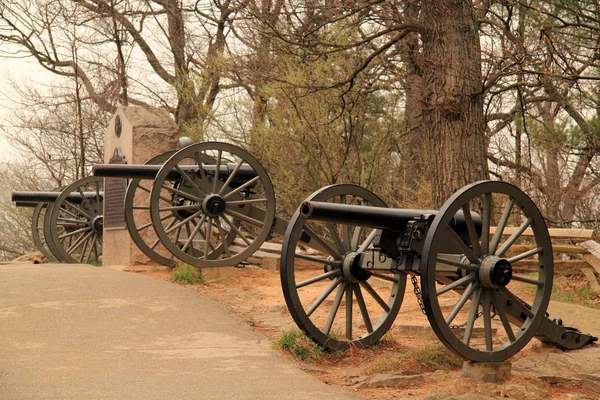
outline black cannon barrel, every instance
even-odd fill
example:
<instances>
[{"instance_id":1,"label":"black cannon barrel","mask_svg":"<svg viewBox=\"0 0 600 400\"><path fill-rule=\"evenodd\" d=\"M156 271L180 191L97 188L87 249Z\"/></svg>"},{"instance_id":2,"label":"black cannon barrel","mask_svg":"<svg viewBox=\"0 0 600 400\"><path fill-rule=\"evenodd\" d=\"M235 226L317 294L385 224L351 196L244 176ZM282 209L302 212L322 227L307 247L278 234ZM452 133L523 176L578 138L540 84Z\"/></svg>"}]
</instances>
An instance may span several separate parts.
<instances>
[{"instance_id":1,"label":"black cannon barrel","mask_svg":"<svg viewBox=\"0 0 600 400\"><path fill-rule=\"evenodd\" d=\"M14 202L23 203L51 203L55 202L62 192L50 192L32 191L30 192L13 192L10 199ZM80 192L72 192L67 197L68 202L83 202L82 197ZM98 194L94 191L87 191L83 193L86 198L94 198ZM102 199L103 193L101 190L99 194Z\"/></svg>"},{"instance_id":2,"label":"black cannon barrel","mask_svg":"<svg viewBox=\"0 0 600 400\"><path fill-rule=\"evenodd\" d=\"M94 176L119 178L134 179L155 179L162 166L158 165L99 164L92 167L92 172ZM232 186L240 186L258 175L251 166L247 164L242 164L231 183ZM219 178L223 180L227 179L233 172L236 166L233 162L225 165L220 165L219 174ZM179 167L186 173L195 173L198 169L198 165L183 165ZM178 170L172 168L166 179L175 180L181 179L181 175ZM203 168L206 173L214 174L216 169L216 165L204 164Z\"/></svg>"},{"instance_id":3,"label":"black cannon barrel","mask_svg":"<svg viewBox=\"0 0 600 400\"><path fill-rule=\"evenodd\" d=\"M367 226L373 228L401 232L405 230L408 221L424 217L429 218L433 217L437 214L437 210L400 209L379 207L367 207L365 206L313 201L305 201L300 208L300 213L302 217L328 222L342 223L354 225ZM464 215L462 211L458 211L455 215L451 225L462 239L468 239L468 232ZM470 212L478 235L481 234L482 219L480 215L474 212Z\"/></svg>"},{"instance_id":4,"label":"black cannon barrel","mask_svg":"<svg viewBox=\"0 0 600 400\"><path fill-rule=\"evenodd\" d=\"M35 207L40 203L36 202L25 202L17 201L15 204L16 207Z\"/></svg>"}]
</instances>

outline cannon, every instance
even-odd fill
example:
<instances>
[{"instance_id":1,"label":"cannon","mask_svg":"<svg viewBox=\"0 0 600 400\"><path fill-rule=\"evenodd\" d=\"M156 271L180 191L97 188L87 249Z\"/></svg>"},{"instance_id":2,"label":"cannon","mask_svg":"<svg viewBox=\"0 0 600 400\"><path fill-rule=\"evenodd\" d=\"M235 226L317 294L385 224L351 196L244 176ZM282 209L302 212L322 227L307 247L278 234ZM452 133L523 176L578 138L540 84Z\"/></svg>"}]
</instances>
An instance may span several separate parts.
<instances>
[{"instance_id":1,"label":"cannon","mask_svg":"<svg viewBox=\"0 0 600 400\"><path fill-rule=\"evenodd\" d=\"M399 313L408 276L415 286L418 301L434 332L443 344L465 360L495 362L505 360L520 351L534 336L564 349L576 349L598 339L550 319L546 312L552 289L554 267L551 241L543 217L531 199L515 186L503 182L484 181L471 184L455 193L439 210L415 210L382 208L382 201L366 190L361 200L351 205L343 194L334 203L331 199L336 187L327 187L314 193L302 203L291 219L285 233L280 268L282 287L287 307L298 327L318 344L332 350L340 350L352 345L362 347L373 345L389 330ZM319 252L307 253L305 248L313 248Z\"/></svg>"},{"instance_id":2,"label":"cannon","mask_svg":"<svg viewBox=\"0 0 600 400\"><path fill-rule=\"evenodd\" d=\"M32 235L37 248L51 261L78 263L84 262L89 263L99 262L102 252L103 212L104 195L102 178L88 177L79 180L63 188L49 192L12 192L12 200L19 206L35 207L32 220Z\"/></svg>"}]
</instances>

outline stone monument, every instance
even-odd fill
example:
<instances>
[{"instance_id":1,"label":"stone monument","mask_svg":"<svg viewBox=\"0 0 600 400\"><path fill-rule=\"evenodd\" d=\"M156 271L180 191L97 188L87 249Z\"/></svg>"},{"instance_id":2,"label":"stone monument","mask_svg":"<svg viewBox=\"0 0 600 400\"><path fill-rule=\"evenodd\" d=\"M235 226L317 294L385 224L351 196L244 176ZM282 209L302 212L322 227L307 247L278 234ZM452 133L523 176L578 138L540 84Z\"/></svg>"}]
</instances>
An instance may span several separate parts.
<instances>
[{"instance_id":1,"label":"stone monument","mask_svg":"<svg viewBox=\"0 0 600 400\"><path fill-rule=\"evenodd\" d=\"M178 148L178 127L166 110L152 107L119 107L109 123L105 139L104 156L104 163L143 164L156 155ZM103 254L102 258L103 266L126 268L130 266L142 264L155 264L140 251L130 237L126 227L124 215L124 202L127 180L120 178L105 178L104 226L103 237Z\"/></svg>"}]
</instances>

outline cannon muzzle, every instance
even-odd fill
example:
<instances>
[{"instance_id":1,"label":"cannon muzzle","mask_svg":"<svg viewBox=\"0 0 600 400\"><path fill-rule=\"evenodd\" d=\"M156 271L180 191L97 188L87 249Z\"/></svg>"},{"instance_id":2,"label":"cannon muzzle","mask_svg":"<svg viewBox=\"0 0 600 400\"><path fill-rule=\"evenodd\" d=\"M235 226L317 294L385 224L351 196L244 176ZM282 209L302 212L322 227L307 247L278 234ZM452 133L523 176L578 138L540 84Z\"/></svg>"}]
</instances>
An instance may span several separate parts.
<instances>
[{"instance_id":1,"label":"cannon muzzle","mask_svg":"<svg viewBox=\"0 0 600 400\"><path fill-rule=\"evenodd\" d=\"M31 192L13 192L11 196L11 200L17 203L18 206L25 206L19 204L25 203L29 203L35 206L39 203L52 203L56 201L62 192L39 192L33 191ZM78 192L68 193L67 201L74 203L81 203L83 200L82 195ZM94 191L87 191L82 193L87 198L94 198L98 194L102 198L104 194L102 191L98 193Z\"/></svg>"},{"instance_id":2,"label":"cannon muzzle","mask_svg":"<svg viewBox=\"0 0 600 400\"><path fill-rule=\"evenodd\" d=\"M15 206L18 207L32 207L32 208L36 207L39 203L35 202L28 202L16 201Z\"/></svg>"}]
</instances>

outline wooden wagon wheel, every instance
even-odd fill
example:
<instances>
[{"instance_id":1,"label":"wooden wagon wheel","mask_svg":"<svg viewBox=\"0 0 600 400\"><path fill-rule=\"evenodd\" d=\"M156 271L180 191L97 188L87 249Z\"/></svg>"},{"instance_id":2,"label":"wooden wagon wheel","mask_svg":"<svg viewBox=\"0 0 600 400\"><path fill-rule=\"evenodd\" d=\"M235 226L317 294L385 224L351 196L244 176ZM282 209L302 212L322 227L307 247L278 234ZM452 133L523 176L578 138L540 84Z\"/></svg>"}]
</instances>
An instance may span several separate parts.
<instances>
[{"instance_id":1,"label":"wooden wagon wheel","mask_svg":"<svg viewBox=\"0 0 600 400\"><path fill-rule=\"evenodd\" d=\"M531 199L515 186L502 182L482 181L467 186L453 195L438 212L426 236L420 267L421 282L424 306L431 326L441 341L462 358L474 361L502 361L512 356L525 346L535 334L545 314L551 294L553 277L553 259L551 241L542 215ZM466 217L463 230L467 235L458 235L453 216L461 210ZM482 222L480 237L471 215L471 211L481 212ZM447 243L452 243L460 257L446 253ZM530 269L527 273L516 270L528 265ZM498 221L494 232L490 227L494 221ZM520 245L515 253L511 248L515 245ZM502 242L503 235L508 237Z\"/></svg>"},{"instance_id":2,"label":"wooden wagon wheel","mask_svg":"<svg viewBox=\"0 0 600 400\"><path fill-rule=\"evenodd\" d=\"M162 244L155 232L152 226L149 201L152 184L151 180L132 179L128 186L125 201L125 215L127 224L127 228L131 237L141 251L151 259L170 268L174 267L177 261L172 254ZM159 155L147 161L144 165L161 165L171 157L177 151L170 151ZM202 162L208 164L214 164L216 160L206 155L202 155ZM168 226L176 217L172 213L166 216L164 221Z\"/></svg>"},{"instance_id":3,"label":"wooden wagon wheel","mask_svg":"<svg viewBox=\"0 0 600 400\"><path fill-rule=\"evenodd\" d=\"M44 234L44 218L46 214L50 212L51 204L47 203L39 203L35 208L33 213L32 222L32 236L35 244L38 249L49 261L54 262L58 262L58 259L54 255L50 249L47 242L46 238Z\"/></svg>"},{"instance_id":4,"label":"wooden wagon wheel","mask_svg":"<svg viewBox=\"0 0 600 400\"><path fill-rule=\"evenodd\" d=\"M100 177L85 177L69 185L62 191L53 205L50 215L50 228L51 240L60 256L65 262L74 263L99 263L102 251L103 213L103 201L104 197L103 188L104 179Z\"/></svg>"},{"instance_id":5,"label":"wooden wagon wheel","mask_svg":"<svg viewBox=\"0 0 600 400\"><path fill-rule=\"evenodd\" d=\"M234 266L254 253L271 233L275 215L275 198L273 186L265 170L259 162L245 150L230 144L218 142L204 142L191 145L180 150L164 163L155 180L150 195L150 209L153 226L163 245L176 257L189 264L200 267ZM213 160L209 165L205 161L206 156ZM231 245L236 238L239 242Z\"/></svg>"},{"instance_id":6,"label":"wooden wagon wheel","mask_svg":"<svg viewBox=\"0 0 600 400\"><path fill-rule=\"evenodd\" d=\"M281 262L281 277L283 292L288 309L297 325L317 343L332 350L340 350L352 345L363 347L372 345L388 331L395 319L402 303L407 276L397 272L371 272L357 267L353 261L361 254L379 261L386 258L371 246L376 230L342 223L322 222L301 217L299 210L292 216L284 237ZM312 194L306 200L379 207L386 207L385 203L373 193L359 186L346 184L325 187ZM311 253L304 250L309 247L320 251Z\"/></svg>"}]
</instances>

